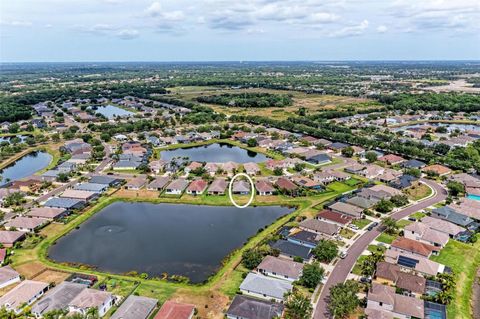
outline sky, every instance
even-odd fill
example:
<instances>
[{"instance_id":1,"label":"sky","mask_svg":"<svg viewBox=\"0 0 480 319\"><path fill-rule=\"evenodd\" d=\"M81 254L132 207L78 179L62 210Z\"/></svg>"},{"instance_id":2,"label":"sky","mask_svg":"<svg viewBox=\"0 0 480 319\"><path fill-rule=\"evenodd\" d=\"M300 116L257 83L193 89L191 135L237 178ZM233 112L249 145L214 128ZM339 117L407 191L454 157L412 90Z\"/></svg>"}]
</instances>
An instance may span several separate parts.
<instances>
[{"instance_id":1,"label":"sky","mask_svg":"<svg viewBox=\"0 0 480 319\"><path fill-rule=\"evenodd\" d=\"M0 62L120 61L209 61L328 60L480 60L480 0L245 0L239 1L209 0L0 0Z\"/></svg>"}]
</instances>

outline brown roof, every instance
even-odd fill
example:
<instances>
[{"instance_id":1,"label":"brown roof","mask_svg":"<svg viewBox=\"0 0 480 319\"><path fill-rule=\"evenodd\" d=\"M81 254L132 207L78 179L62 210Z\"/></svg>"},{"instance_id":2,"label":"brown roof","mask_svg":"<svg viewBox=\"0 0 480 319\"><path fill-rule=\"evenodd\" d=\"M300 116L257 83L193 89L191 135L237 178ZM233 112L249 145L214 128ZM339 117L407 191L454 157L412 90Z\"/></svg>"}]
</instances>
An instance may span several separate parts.
<instances>
[{"instance_id":1,"label":"brown roof","mask_svg":"<svg viewBox=\"0 0 480 319\"><path fill-rule=\"evenodd\" d=\"M107 301L112 296L110 292L87 288L81 291L69 304L75 307L80 308L88 308L97 307L101 305Z\"/></svg>"},{"instance_id":2,"label":"brown roof","mask_svg":"<svg viewBox=\"0 0 480 319\"><path fill-rule=\"evenodd\" d=\"M339 224L345 225L349 224L352 220L353 218L350 216L331 211L332 210L324 210L317 214L317 218L320 219L326 219L335 222Z\"/></svg>"},{"instance_id":3,"label":"brown roof","mask_svg":"<svg viewBox=\"0 0 480 319\"><path fill-rule=\"evenodd\" d=\"M218 178L213 181L208 189L209 192L224 192L226 189L228 185L225 179L219 178Z\"/></svg>"},{"instance_id":4,"label":"brown roof","mask_svg":"<svg viewBox=\"0 0 480 319\"><path fill-rule=\"evenodd\" d=\"M282 178L279 178L276 183L279 188L287 190L297 190L298 188L298 186L296 185L291 181L286 178Z\"/></svg>"},{"instance_id":5,"label":"brown roof","mask_svg":"<svg viewBox=\"0 0 480 319\"><path fill-rule=\"evenodd\" d=\"M439 175L445 175L451 172L451 171L448 167L441 165L436 164L428 166L426 166L421 170L425 172L430 171L437 173Z\"/></svg>"},{"instance_id":6,"label":"brown roof","mask_svg":"<svg viewBox=\"0 0 480 319\"><path fill-rule=\"evenodd\" d=\"M389 154L384 156L383 156L378 159L378 160L387 162L388 163L399 163L405 161L405 159L401 157L394 154Z\"/></svg>"},{"instance_id":7,"label":"brown roof","mask_svg":"<svg viewBox=\"0 0 480 319\"><path fill-rule=\"evenodd\" d=\"M21 231L0 231L0 243L4 244L5 245L11 245L15 243L17 241L24 237L26 233Z\"/></svg>"},{"instance_id":8,"label":"brown roof","mask_svg":"<svg viewBox=\"0 0 480 319\"><path fill-rule=\"evenodd\" d=\"M257 269L260 271L264 271L274 273L281 276L288 276L289 278L298 279L301 275L303 268L303 263L296 262L289 260L287 260L272 256L266 256L263 260L258 266Z\"/></svg>"},{"instance_id":9,"label":"brown roof","mask_svg":"<svg viewBox=\"0 0 480 319\"><path fill-rule=\"evenodd\" d=\"M386 262L378 262L376 272L376 277L384 279L391 281L399 288L414 292L415 293L423 294L425 292L426 282L425 278L408 273L402 272L400 266Z\"/></svg>"},{"instance_id":10,"label":"brown roof","mask_svg":"<svg viewBox=\"0 0 480 319\"><path fill-rule=\"evenodd\" d=\"M426 244L410 239L404 237L400 237L395 240L391 245L393 247L402 250L414 253L422 256L429 257L433 251L439 251L439 248L431 245Z\"/></svg>"},{"instance_id":11,"label":"brown roof","mask_svg":"<svg viewBox=\"0 0 480 319\"><path fill-rule=\"evenodd\" d=\"M340 227L337 225L315 219L306 219L299 224L299 227L318 232L326 234L332 236L338 232Z\"/></svg>"},{"instance_id":12,"label":"brown roof","mask_svg":"<svg viewBox=\"0 0 480 319\"><path fill-rule=\"evenodd\" d=\"M268 181L264 180L257 180L255 184L255 188L260 192L271 192L275 191L275 189L273 185Z\"/></svg>"},{"instance_id":13,"label":"brown roof","mask_svg":"<svg viewBox=\"0 0 480 319\"><path fill-rule=\"evenodd\" d=\"M205 190L208 184L206 181L199 179L200 180L195 180L187 187L187 191L190 191L201 192Z\"/></svg>"},{"instance_id":14,"label":"brown roof","mask_svg":"<svg viewBox=\"0 0 480 319\"><path fill-rule=\"evenodd\" d=\"M59 197L72 198L86 200L97 194L95 192L80 190L68 189L63 192L63 194Z\"/></svg>"},{"instance_id":15,"label":"brown roof","mask_svg":"<svg viewBox=\"0 0 480 319\"><path fill-rule=\"evenodd\" d=\"M195 306L191 304L186 304L174 302L169 300L164 303L159 311L153 319L188 319L194 311Z\"/></svg>"},{"instance_id":16,"label":"brown roof","mask_svg":"<svg viewBox=\"0 0 480 319\"><path fill-rule=\"evenodd\" d=\"M46 218L51 219L53 219L63 214L66 210L62 208L46 207L34 207L26 214L29 216Z\"/></svg>"},{"instance_id":17,"label":"brown roof","mask_svg":"<svg viewBox=\"0 0 480 319\"><path fill-rule=\"evenodd\" d=\"M25 303L32 299L40 292L44 290L48 287L48 284L43 282L29 280L25 280L17 286L0 298L0 305L8 304L11 308L18 309L22 307Z\"/></svg>"},{"instance_id":18,"label":"brown roof","mask_svg":"<svg viewBox=\"0 0 480 319\"><path fill-rule=\"evenodd\" d=\"M8 221L5 225L6 228L10 228L13 227L17 228L34 229L39 227L47 223L49 219L34 217L24 217L20 216L15 218Z\"/></svg>"}]
</instances>

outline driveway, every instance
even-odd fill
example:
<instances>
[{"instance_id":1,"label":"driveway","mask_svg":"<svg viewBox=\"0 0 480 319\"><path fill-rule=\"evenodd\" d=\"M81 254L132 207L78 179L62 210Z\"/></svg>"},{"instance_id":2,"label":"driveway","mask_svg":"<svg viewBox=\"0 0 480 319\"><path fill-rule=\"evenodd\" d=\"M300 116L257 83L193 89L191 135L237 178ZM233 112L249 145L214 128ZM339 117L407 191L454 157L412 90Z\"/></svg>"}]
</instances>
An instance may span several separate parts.
<instances>
[{"instance_id":1,"label":"driveway","mask_svg":"<svg viewBox=\"0 0 480 319\"><path fill-rule=\"evenodd\" d=\"M348 250L348 254L345 259L340 259L333 270L323 288L317 304L316 305L313 319L320 319L331 318L327 309L327 304L330 288L337 284L342 283L346 280L348 275L355 264L358 258L361 254L376 237L381 233L377 227L371 231L368 231L360 237L357 240ZM437 183L430 180L422 179L420 180L435 190L436 194L433 196L425 200L392 214L392 217L397 220L401 219L446 199L447 195L447 191Z\"/></svg>"}]
</instances>

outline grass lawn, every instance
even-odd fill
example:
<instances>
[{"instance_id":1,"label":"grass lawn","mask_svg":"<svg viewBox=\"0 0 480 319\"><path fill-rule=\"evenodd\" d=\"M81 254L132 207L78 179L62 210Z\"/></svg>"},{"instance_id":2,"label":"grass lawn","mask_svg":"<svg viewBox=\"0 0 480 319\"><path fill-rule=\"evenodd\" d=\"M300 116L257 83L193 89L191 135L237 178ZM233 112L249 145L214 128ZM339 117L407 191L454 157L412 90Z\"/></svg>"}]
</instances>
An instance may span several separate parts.
<instances>
[{"instance_id":1,"label":"grass lawn","mask_svg":"<svg viewBox=\"0 0 480 319\"><path fill-rule=\"evenodd\" d=\"M415 213L410 215L409 217L414 218L417 220L419 220L426 216L426 214L421 212L417 212Z\"/></svg>"},{"instance_id":2,"label":"grass lawn","mask_svg":"<svg viewBox=\"0 0 480 319\"><path fill-rule=\"evenodd\" d=\"M369 251L373 253L374 252L383 252L387 249L386 248L381 246L375 245L369 245L367 249Z\"/></svg>"},{"instance_id":3,"label":"grass lawn","mask_svg":"<svg viewBox=\"0 0 480 319\"><path fill-rule=\"evenodd\" d=\"M471 305L472 301L472 288L476 275L477 268L480 267L480 241L479 241L473 245L469 244L465 244L451 239L448 244L443 248L439 256L433 256L431 259L435 261L451 267L456 275L456 288L454 292L453 301L447 306L447 314L449 319L466 319L473 318Z\"/></svg>"},{"instance_id":4,"label":"grass lawn","mask_svg":"<svg viewBox=\"0 0 480 319\"><path fill-rule=\"evenodd\" d=\"M349 186L353 187L357 185L362 182L360 180L353 178L351 178L347 180L343 183Z\"/></svg>"},{"instance_id":5,"label":"grass lawn","mask_svg":"<svg viewBox=\"0 0 480 319\"><path fill-rule=\"evenodd\" d=\"M372 222L372 221L366 218L361 218L363 219L359 219L352 221L352 225L353 224L359 228L359 229L363 229Z\"/></svg>"},{"instance_id":6,"label":"grass lawn","mask_svg":"<svg viewBox=\"0 0 480 319\"><path fill-rule=\"evenodd\" d=\"M410 200L419 200L427 197L431 195L432 193L432 189L428 186L422 183L416 183L409 188L405 190L404 191Z\"/></svg>"},{"instance_id":7,"label":"grass lawn","mask_svg":"<svg viewBox=\"0 0 480 319\"><path fill-rule=\"evenodd\" d=\"M395 234L395 236L384 233L382 233L375 239L379 242L386 243L386 244L390 244L394 241L397 236Z\"/></svg>"},{"instance_id":8,"label":"grass lawn","mask_svg":"<svg viewBox=\"0 0 480 319\"><path fill-rule=\"evenodd\" d=\"M414 223L412 221L403 219L401 221L400 219L397 223L398 227L400 228L404 228L406 226L412 224L410 223Z\"/></svg>"},{"instance_id":9,"label":"grass lawn","mask_svg":"<svg viewBox=\"0 0 480 319\"><path fill-rule=\"evenodd\" d=\"M366 255L361 255L357 260L351 272L356 275L362 276L361 275L361 268L360 266L364 259L368 258L367 257Z\"/></svg>"},{"instance_id":10,"label":"grass lawn","mask_svg":"<svg viewBox=\"0 0 480 319\"><path fill-rule=\"evenodd\" d=\"M339 193L343 193L348 192L354 189L354 187L352 187L344 183L336 181L337 182L335 182L328 184L327 189L329 189Z\"/></svg>"},{"instance_id":11,"label":"grass lawn","mask_svg":"<svg viewBox=\"0 0 480 319\"><path fill-rule=\"evenodd\" d=\"M340 235L343 237L349 239L353 237L356 233L353 231L349 229L345 228L343 228L342 230L341 228Z\"/></svg>"}]
</instances>

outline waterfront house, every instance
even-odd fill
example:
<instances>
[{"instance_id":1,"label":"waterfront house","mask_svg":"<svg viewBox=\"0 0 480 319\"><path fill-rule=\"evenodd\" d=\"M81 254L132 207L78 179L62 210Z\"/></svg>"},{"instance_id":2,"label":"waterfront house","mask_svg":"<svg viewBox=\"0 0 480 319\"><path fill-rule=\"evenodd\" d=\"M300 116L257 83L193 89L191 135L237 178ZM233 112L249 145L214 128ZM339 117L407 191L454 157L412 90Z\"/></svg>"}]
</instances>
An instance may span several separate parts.
<instances>
[{"instance_id":1,"label":"waterfront house","mask_svg":"<svg viewBox=\"0 0 480 319\"><path fill-rule=\"evenodd\" d=\"M296 196L298 192L299 187L294 183L288 179L284 177L279 177L276 182L276 186L282 191L292 196Z\"/></svg>"},{"instance_id":2,"label":"waterfront house","mask_svg":"<svg viewBox=\"0 0 480 319\"><path fill-rule=\"evenodd\" d=\"M129 179L125 185L125 189L132 190L139 190L144 187L147 183L147 179L144 177L137 177L135 178Z\"/></svg>"},{"instance_id":3,"label":"waterfront house","mask_svg":"<svg viewBox=\"0 0 480 319\"><path fill-rule=\"evenodd\" d=\"M348 226L346 225L350 224L353 219L353 217L339 213L331 211L332 210L325 209L317 214L316 218L320 220L323 220L332 223L336 224L341 227Z\"/></svg>"},{"instance_id":4,"label":"waterfront house","mask_svg":"<svg viewBox=\"0 0 480 319\"><path fill-rule=\"evenodd\" d=\"M146 319L150 317L156 307L158 302L156 299L140 296L130 295L121 305L114 313L111 317L111 319Z\"/></svg>"},{"instance_id":5,"label":"waterfront house","mask_svg":"<svg viewBox=\"0 0 480 319\"><path fill-rule=\"evenodd\" d=\"M301 229L309 231L326 236L332 237L336 235L337 235L340 230L339 226L335 224L323 221L316 219L306 219L299 223L298 227Z\"/></svg>"},{"instance_id":6,"label":"waterfront house","mask_svg":"<svg viewBox=\"0 0 480 319\"><path fill-rule=\"evenodd\" d=\"M109 186L110 187L115 187L120 185L120 184L125 180L121 178L104 175L95 175L97 176L92 176L89 182L91 183L100 184L104 184Z\"/></svg>"},{"instance_id":7,"label":"waterfront house","mask_svg":"<svg viewBox=\"0 0 480 319\"><path fill-rule=\"evenodd\" d=\"M146 186L147 190L159 191L163 191L163 190L168 183L169 183L170 179L169 177L156 177L156 178Z\"/></svg>"},{"instance_id":8,"label":"waterfront house","mask_svg":"<svg viewBox=\"0 0 480 319\"><path fill-rule=\"evenodd\" d=\"M250 194L251 190L251 186L249 182L242 180L236 180L233 182L232 189L232 193L238 195L246 195Z\"/></svg>"},{"instance_id":9,"label":"waterfront house","mask_svg":"<svg viewBox=\"0 0 480 319\"><path fill-rule=\"evenodd\" d=\"M154 318L155 319L192 319L194 315L195 310L195 306L191 304L180 303L171 300L167 300L162 306Z\"/></svg>"},{"instance_id":10,"label":"waterfront house","mask_svg":"<svg viewBox=\"0 0 480 319\"><path fill-rule=\"evenodd\" d=\"M228 187L228 184L226 180L222 178L216 178L211 184L208 189L208 194L211 195L224 195L227 187Z\"/></svg>"},{"instance_id":11,"label":"waterfront house","mask_svg":"<svg viewBox=\"0 0 480 319\"><path fill-rule=\"evenodd\" d=\"M13 246L15 243L24 239L26 235L26 232L18 231L17 231L0 230L0 242L3 246L8 248Z\"/></svg>"},{"instance_id":12,"label":"waterfront house","mask_svg":"<svg viewBox=\"0 0 480 319\"><path fill-rule=\"evenodd\" d=\"M244 169L246 173L247 174L251 176L259 175L261 171L259 166L256 163L251 162L243 164Z\"/></svg>"},{"instance_id":13,"label":"waterfront house","mask_svg":"<svg viewBox=\"0 0 480 319\"><path fill-rule=\"evenodd\" d=\"M294 261L272 256L266 256L262 261L257 267L257 271L264 275L293 282L297 280L301 277L303 268L303 263L294 262Z\"/></svg>"},{"instance_id":14,"label":"waterfront house","mask_svg":"<svg viewBox=\"0 0 480 319\"><path fill-rule=\"evenodd\" d=\"M183 179L176 179L171 182L170 183L166 188L165 194L174 195L181 195L185 190L189 184L189 183L187 180Z\"/></svg>"},{"instance_id":15,"label":"waterfront house","mask_svg":"<svg viewBox=\"0 0 480 319\"><path fill-rule=\"evenodd\" d=\"M291 291L293 287L291 283L287 281L265 276L260 274L249 273L240 286L240 290L243 294L252 296L258 298L268 300L274 300L278 302L283 302L285 294Z\"/></svg>"},{"instance_id":16,"label":"waterfront house","mask_svg":"<svg viewBox=\"0 0 480 319\"><path fill-rule=\"evenodd\" d=\"M59 196L62 198L70 198L84 200L82 201L88 202L98 197L99 195L98 193L90 191L80 190L71 189L67 189Z\"/></svg>"},{"instance_id":17,"label":"waterfront house","mask_svg":"<svg viewBox=\"0 0 480 319\"><path fill-rule=\"evenodd\" d=\"M361 208L347 203L341 202L336 202L328 206L329 209L333 211L344 215L348 215L356 219L358 219L362 218L363 212L364 209Z\"/></svg>"},{"instance_id":18,"label":"waterfront house","mask_svg":"<svg viewBox=\"0 0 480 319\"><path fill-rule=\"evenodd\" d=\"M7 221L4 226L6 230L9 230L14 229L20 231L29 232L33 232L47 224L49 221L48 219L36 217L27 217L19 216L14 218Z\"/></svg>"},{"instance_id":19,"label":"waterfront house","mask_svg":"<svg viewBox=\"0 0 480 319\"><path fill-rule=\"evenodd\" d=\"M214 176L217 172L220 168L221 170L221 165L220 165L216 163L206 163L204 167L204 168L206 171L210 176Z\"/></svg>"},{"instance_id":20,"label":"waterfront house","mask_svg":"<svg viewBox=\"0 0 480 319\"><path fill-rule=\"evenodd\" d=\"M87 286L83 284L64 281L46 293L44 297L33 305L31 311L36 317L40 317L44 314L52 311L59 310L68 310L69 303L85 289L87 289Z\"/></svg>"},{"instance_id":21,"label":"waterfront house","mask_svg":"<svg viewBox=\"0 0 480 319\"><path fill-rule=\"evenodd\" d=\"M205 180L199 179L191 182L189 186L188 186L186 190L187 194L194 195L201 195L207 188L208 184Z\"/></svg>"},{"instance_id":22,"label":"waterfront house","mask_svg":"<svg viewBox=\"0 0 480 319\"><path fill-rule=\"evenodd\" d=\"M20 274L14 270L14 269L9 266L5 266L0 268L0 289L21 281Z\"/></svg>"},{"instance_id":23,"label":"waterfront house","mask_svg":"<svg viewBox=\"0 0 480 319\"><path fill-rule=\"evenodd\" d=\"M93 192L97 194L103 193L104 192L108 189L108 185L102 184L92 183L88 182L86 183L82 183L78 184L73 187L74 190L85 191Z\"/></svg>"},{"instance_id":24,"label":"waterfront house","mask_svg":"<svg viewBox=\"0 0 480 319\"><path fill-rule=\"evenodd\" d=\"M26 215L31 217L35 217L44 218L50 220L57 220L67 215L67 211L66 210L62 208L44 207L35 207L28 211Z\"/></svg>"},{"instance_id":25,"label":"waterfront house","mask_svg":"<svg viewBox=\"0 0 480 319\"><path fill-rule=\"evenodd\" d=\"M311 248L304 246L296 244L286 240L280 239L270 245L273 249L277 249L280 251L280 255L292 259L296 257L299 257L306 261L310 260L312 256L311 252Z\"/></svg>"},{"instance_id":26,"label":"waterfront house","mask_svg":"<svg viewBox=\"0 0 480 319\"><path fill-rule=\"evenodd\" d=\"M292 232L294 233L289 234L287 238L286 238L288 242L292 243L312 249L314 249L318 244L322 238L322 235L321 235L317 233L305 230L301 230L297 231Z\"/></svg>"},{"instance_id":27,"label":"waterfront house","mask_svg":"<svg viewBox=\"0 0 480 319\"><path fill-rule=\"evenodd\" d=\"M282 304L264 300L262 300L241 295L236 295L233 300L226 313L227 319L270 319L279 318L282 316L284 307Z\"/></svg>"},{"instance_id":28,"label":"waterfront house","mask_svg":"<svg viewBox=\"0 0 480 319\"><path fill-rule=\"evenodd\" d=\"M103 317L114 304L115 302L115 298L110 292L104 291L88 288L82 290L79 294L68 303L69 311L83 315L86 315L89 309L93 308L97 309L99 317Z\"/></svg>"},{"instance_id":29,"label":"waterfront house","mask_svg":"<svg viewBox=\"0 0 480 319\"><path fill-rule=\"evenodd\" d=\"M190 173L193 171L194 171L203 167L203 163L192 161L186 168L185 166L184 172L189 174Z\"/></svg>"},{"instance_id":30,"label":"waterfront house","mask_svg":"<svg viewBox=\"0 0 480 319\"><path fill-rule=\"evenodd\" d=\"M48 207L61 208L68 210L80 209L84 207L86 203L84 200L71 198L66 198L55 197L48 199L44 204L44 206Z\"/></svg>"},{"instance_id":31,"label":"waterfront house","mask_svg":"<svg viewBox=\"0 0 480 319\"><path fill-rule=\"evenodd\" d=\"M257 192L258 195L262 196L266 196L273 195L275 192L275 188L269 181L265 180L257 180L255 183L255 188Z\"/></svg>"}]
</instances>

